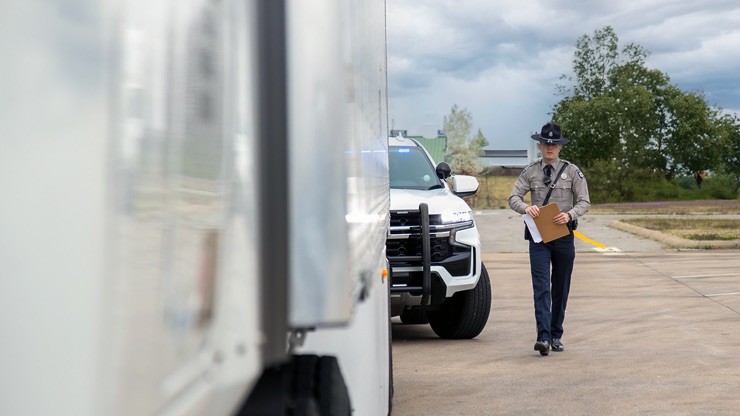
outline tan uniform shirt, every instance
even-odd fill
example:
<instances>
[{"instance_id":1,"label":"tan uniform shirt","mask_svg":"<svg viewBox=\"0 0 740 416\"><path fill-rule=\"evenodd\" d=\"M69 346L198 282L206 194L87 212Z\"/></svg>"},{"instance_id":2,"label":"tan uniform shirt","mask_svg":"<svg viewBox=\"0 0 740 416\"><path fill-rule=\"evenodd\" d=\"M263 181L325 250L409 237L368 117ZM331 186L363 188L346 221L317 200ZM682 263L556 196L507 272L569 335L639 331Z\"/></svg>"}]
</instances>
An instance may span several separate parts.
<instances>
[{"instance_id":1,"label":"tan uniform shirt","mask_svg":"<svg viewBox=\"0 0 740 416\"><path fill-rule=\"evenodd\" d=\"M567 212L574 221L587 213L590 207L590 199L586 179L578 167L568 162L568 165L558 179L549 199L549 203L556 202L561 212ZM532 204L541 208L549 189L544 183L544 168L547 164L541 159L527 166L520 175L512 191L509 201L509 206L515 211L521 214L525 214L525 208L529 205L522 199L528 192L532 192ZM557 159L552 164L553 170L551 176L553 183L565 160Z\"/></svg>"}]
</instances>

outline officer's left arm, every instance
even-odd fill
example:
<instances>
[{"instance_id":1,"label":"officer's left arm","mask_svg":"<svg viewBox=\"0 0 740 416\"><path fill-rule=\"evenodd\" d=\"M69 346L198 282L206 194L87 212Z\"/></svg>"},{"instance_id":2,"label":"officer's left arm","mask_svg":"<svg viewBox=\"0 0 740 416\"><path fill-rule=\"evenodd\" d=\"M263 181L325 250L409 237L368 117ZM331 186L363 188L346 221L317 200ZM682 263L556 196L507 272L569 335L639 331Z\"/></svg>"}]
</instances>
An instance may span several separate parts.
<instances>
[{"instance_id":1,"label":"officer's left arm","mask_svg":"<svg viewBox=\"0 0 740 416\"><path fill-rule=\"evenodd\" d=\"M573 175L572 190L575 203L574 204L572 209L568 211L568 213L573 221L586 214L590 208L590 200L586 178L580 169L573 165Z\"/></svg>"}]
</instances>

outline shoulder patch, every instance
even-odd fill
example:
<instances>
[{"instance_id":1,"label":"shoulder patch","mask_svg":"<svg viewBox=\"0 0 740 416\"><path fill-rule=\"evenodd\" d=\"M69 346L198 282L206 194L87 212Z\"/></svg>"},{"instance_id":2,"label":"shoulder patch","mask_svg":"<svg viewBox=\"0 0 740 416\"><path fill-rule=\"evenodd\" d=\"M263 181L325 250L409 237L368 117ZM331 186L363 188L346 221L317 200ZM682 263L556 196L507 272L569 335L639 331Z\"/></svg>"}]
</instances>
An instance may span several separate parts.
<instances>
[{"instance_id":1,"label":"shoulder patch","mask_svg":"<svg viewBox=\"0 0 740 416\"><path fill-rule=\"evenodd\" d=\"M527 170L525 167L520 174L520 176L525 175L527 171Z\"/></svg>"},{"instance_id":2,"label":"shoulder patch","mask_svg":"<svg viewBox=\"0 0 740 416\"><path fill-rule=\"evenodd\" d=\"M581 170L580 169L576 169L576 173L581 179L585 179L583 174Z\"/></svg>"}]
</instances>

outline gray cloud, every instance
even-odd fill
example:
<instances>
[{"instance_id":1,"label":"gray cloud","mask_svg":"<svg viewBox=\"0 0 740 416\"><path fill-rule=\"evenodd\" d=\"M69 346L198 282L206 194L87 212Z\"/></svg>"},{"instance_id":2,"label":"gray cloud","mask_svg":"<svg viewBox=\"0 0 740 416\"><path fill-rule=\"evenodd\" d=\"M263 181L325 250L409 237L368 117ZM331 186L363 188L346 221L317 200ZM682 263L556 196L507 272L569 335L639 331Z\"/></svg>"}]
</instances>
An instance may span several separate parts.
<instances>
[{"instance_id":1,"label":"gray cloud","mask_svg":"<svg viewBox=\"0 0 740 416\"><path fill-rule=\"evenodd\" d=\"M669 74L674 83L685 89L704 91L709 102L727 109L740 108L740 93L736 74L740 67L740 18L740 4L733 0L710 0L702 2L689 2L678 0L623 1L535 0L526 2L503 0L388 0L388 35L390 115L397 127L425 134L441 127L442 118L455 103L471 110L476 126L481 128L495 148L519 148L526 145L529 131L535 130L547 119L549 110L558 99L554 94L559 75L571 72L572 53L577 38L607 25L613 26L623 45L629 42L638 43L651 52L647 64Z\"/></svg>"}]
</instances>

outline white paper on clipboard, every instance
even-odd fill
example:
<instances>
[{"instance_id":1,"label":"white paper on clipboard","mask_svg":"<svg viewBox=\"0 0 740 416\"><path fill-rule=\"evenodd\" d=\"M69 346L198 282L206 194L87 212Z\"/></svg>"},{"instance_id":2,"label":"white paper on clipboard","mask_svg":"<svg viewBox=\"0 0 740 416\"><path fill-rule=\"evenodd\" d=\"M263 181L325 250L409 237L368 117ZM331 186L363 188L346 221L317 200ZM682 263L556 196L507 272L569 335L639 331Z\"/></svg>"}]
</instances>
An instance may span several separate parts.
<instances>
[{"instance_id":1,"label":"white paper on clipboard","mask_svg":"<svg viewBox=\"0 0 740 416\"><path fill-rule=\"evenodd\" d=\"M522 217L529 232L531 236L533 242L538 243L543 241L540 233L536 225L532 216L528 214L523 214Z\"/></svg>"}]
</instances>

